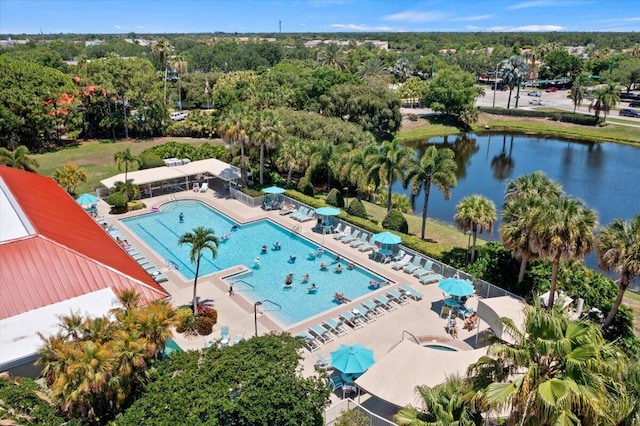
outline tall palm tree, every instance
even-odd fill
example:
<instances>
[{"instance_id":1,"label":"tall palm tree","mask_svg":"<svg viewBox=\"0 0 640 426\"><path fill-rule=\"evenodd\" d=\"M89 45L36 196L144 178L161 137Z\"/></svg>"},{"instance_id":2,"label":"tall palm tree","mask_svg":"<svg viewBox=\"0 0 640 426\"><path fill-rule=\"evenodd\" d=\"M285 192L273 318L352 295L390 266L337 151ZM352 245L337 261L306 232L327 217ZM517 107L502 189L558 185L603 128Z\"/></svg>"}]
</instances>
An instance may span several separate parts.
<instances>
[{"instance_id":1,"label":"tall palm tree","mask_svg":"<svg viewBox=\"0 0 640 426\"><path fill-rule=\"evenodd\" d=\"M513 89L517 86L519 91L520 83L526 78L527 72L527 67L522 57L515 55L503 60L500 70L500 77L502 78L503 84L506 84L509 88L509 95L507 108L509 109ZM518 103L516 99L516 108Z\"/></svg>"},{"instance_id":2,"label":"tall palm tree","mask_svg":"<svg viewBox=\"0 0 640 426\"><path fill-rule=\"evenodd\" d=\"M188 69L188 65L187 61L181 58L178 58L173 61L172 65L176 72L178 77L178 86L179 104L179 108L182 109L182 103L181 80L181 75L186 73Z\"/></svg>"},{"instance_id":3,"label":"tall palm tree","mask_svg":"<svg viewBox=\"0 0 640 426\"><path fill-rule=\"evenodd\" d=\"M443 425L470 426L483 424L481 413L473 411L470 405L463 399L465 383L459 376L448 377L445 382L430 388L426 386L418 386L417 391L422 399L422 410L410 405L403 408L394 416L395 423L402 426Z\"/></svg>"},{"instance_id":4,"label":"tall palm tree","mask_svg":"<svg viewBox=\"0 0 640 426\"><path fill-rule=\"evenodd\" d=\"M0 147L0 164L6 165L6 166L22 170L35 173L39 165L38 161L29 156L29 150L25 145L20 145L13 151L9 151L8 149Z\"/></svg>"},{"instance_id":5,"label":"tall palm tree","mask_svg":"<svg viewBox=\"0 0 640 426\"><path fill-rule=\"evenodd\" d=\"M508 341L494 336L489 337L490 344L486 355L470 366L468 371L472 389L467 395L471 404L485 411L505 409L511 410L507 425L611 424L611 402L623 389L620 379L624 368L624 355L618 351L614 345L604 339L599 328L587 322L570 319L561 307L545 311L538 306L525 306L525 325L515 324L511 318L502 318L503 336L508 336Z\"/></svg>"},{"instance_id":6,"label":"tall palm tree","mask_svg":"<svg viewBox=\"0 0 640 426\"><path fill-rule=\"evenodd\" d=\"M343 153L349 150L350 144L335 145L331 140L324 140L314 142L310 149L312 153L309 159L310 166L306 173L309 177L316 171L326 170L327 176L327 190L331 190L332 177L334 173L334 170L338 170L340 158L341 158Z\"/></svg>"},{"instance_id":7,"label":"tall palm tree","mask_svg":"<svg viewBox=\"0 0 640 426\"><path fill-rule=\"evenodd\" d=\"M159 54L161 66L164 71L164 77L163 81L164 87L163 91L164 95L164 105L166 109L166 88L167 84L168 62L169 54L172 48L169 40L165 38L162 38L152 45L152 51Z\"/></svg>"},{"instance_id":8,"label":"tall palm tree","mask_svg":"<svg viewBox=\"0 0 640 426\"><path fill-rule=\"evenodd\" d=\"M576 77L573 83L570 93L571 99L574 105L574 113L586 96L586 89L590 81L590 77L588 73L583 72Z\"/></svg>"},{"instance_id":9,"label":"tall palm tree","mask_svg":"<svg viewBox=\"0 0 640 426\"><path fill-rule=\"evenodd\" d=\"M180 237L178 243L179 245L188 244L191 246L190 255L190 259L192 263L196 263L196 268L193 289L193 312L195 316L197 313L197 282L199 274L200 263L205 251L210 251L212 259L216 257L219 244L219 239L215 236L215 232L213 229L200 226L194 228L192 232L187 232Z\"/></svg>"},{"instance_id":10,"label":"tall palm tree","mask_svg":"<svg viewBox=\"0 0 640 426\"><path fill-rule=\"evenodd\" d=\"M532 235L533 239L531 244L532 250L537 256L552 261L552 273L548 306L552 307L554 303L559 265L562 259L572 260L585 257L591 250L594 243L594 234L597 224L597 216L594 210L587 208L580 200L567 197L560 197L547 200L542 208L538 209L533 219Z\"/></svg>"},{"instance_id":11,"label":"tall palm tree","mask_svg":"<svg viewBox=\"0 0 640 426\"><path fill-rule=\"evenodd\" d=\"M344 71L347 67L347 61L343 51L341 47L335 42L331 42L326 45L323 49L318 52L317 58L320 65L327 65L340 71Z\"/></svg>"},{"instance_id":12,"label":"tall palm tree","mask_svg":"<svg viewBox=\"0 0 640 426\"><path fill-rule=\"evenodd\" d=\"M508 183L505 193L505 201L502 212L502 223L500 229L501 238L506 248L512 251L515 258L521 260L518 282L523 281L528 261L536 256L531 248L533 221L537 212L544 204L545 200L558 197L563 195L562 187L556 182L549 178L541 170L528 175L523 175Z\"/></svg>"},{"instance_id":13,"label":"tall palm tree","mask_svg":"<svg viewBox=\"0 0 640 426\"><path fill-rule=\"evenodd\" d=\"M292 136L286 137L277 149L276 158L276 164L279 169L287 171L287 175L286 186L288 187L291 181L293 172L301 172L308 167L310 154L306 152L307 146L302 139Z\"/></svg>"},{"instance_id":14,"label":"tall palm tree","mask_svg":"<svg viewBox=\"0 0 640 426\"><path fill-rule=\"evenodd\" d=\"M260 184L264 185L264 157L265 149L272 150L276 148L283 139L285 130L280 120L270 111L262 111L257 113L250 127L250 131L249 135L254 145L259 147L260 153Z\"/></svg>"},{"instance_id":15,"label":"tall palm tree","mask_svg":"<svg viewBox=\"0 0 640 426\"><path fill-rule=\"evenodd\" d=\"M493 225L497 218L497 213L495 204L489 199L481 195L475 194L462 198L456 206L456 212L454 219L461 230L465 232L471 231L473 236L473 240L471 258L472 263L475 259L476 245L477 235L483 231L492 232Z\"/></svg>"},{"instance_id":16,"label":"tall palm tree","mask_svg":"<svg viewBox=\"0 0 640 426\"><path fill-rule=\"evenodd\" d=\"M422 217L421 238L424 239L425 235L426 222L430 191L433 183L443 193L445 200L449 200L451 193L451 188L457 186L455 154L453 150L446 148L439 149L431 144L425 151L419 161L412 163L407 175L407 181L411 182L413 195L418 195L424 188L424 198L422 212Z\"/></svg>"},{"instance_id":17,"label":"tall palm tree","mask_svg":"<svg viewBox=\"0 0 640 426\"><path fill-rule=\"evenodd\" d=\"M234 145L240 147L240 161L241 177L244 182L246 182L245 148L250 143L249 132L251 120L251 116L247 108L241 104L235 104L229 111L223 119L219 126L219 131L224 141L228 144Z\"/></svg>"},{"instance_id":18,"label":"tall palm tree","mask_svg":"<svg viewBox=\"0 0 640 426\"><path fill-rule=\"evenodd\" d=\"M125 171L125 183L127 182L127 178L129 167L133 165L138 165L139 168L142 164L142 159L137 155L136 155L131 152L130 148L126 148L125 150L116 152L114 155L114 160L116 163L118 170L121 170L121 167L124 163Z\"/></svg>"},{"instance_id":19,"label":"tall palm tree","mask_svg":"<svg viewBox=\"0 0 640 426\"><path fill-rule=\"evenodd\" d=\"M368 156L377 152L375 145L371 144L363 148L356 148L345 152L339 160L338 173L338 179L349 187L355 187L357 192L360 194L367 192L367 174L368 168L366 162Z\"/></svg>"},{"instance_id":20,"label":"tall palm tree","mask_svg":"<svg viewBox=\"0 0 640 426\"><path fill-rule=\"evenodd\" d=\"M614 106L620 102L620 96L621 92L620 88L617 83L613 82L609 82L607 85L599 89L596 94L596 102L589 108L595 108L597 114L600 110L604 111L604 117L603 122L606 122L607 114Z\"/></svg>"},{"instance_id":21,"label":"tall palm tree","mask_svg":"<svg viewBox=\"0 0 640 426\"><path fill-rule=\"evenodd\" d=\"M413 151L405 147L401 147L398 139L390 141L386 141L379 147L378 151L368 156L366 160L366 164L368 169L367 176L367 182L373 182L377 188L383 185L387 185L387 211L390 211L392 207L392 184L397 179L404 181L406 176L406 172L413 156Z\"/></svg>"},{"instance_id":22,"label":"tall palm tree","mask_svg":"<svg viewBox=\"0 0 640 426\"><path fill-rule=\"evenodd\" d=\"M626 290L633 281L636 276L640 275L640 214L636 214L633 219L629 222L617 219L602 229L597 239L596 246L596 257L599 259L600 267L608 271L613 270L620 275L619 284L619 289L617 297L602 327L607 328L612 322L619 308Z\"/></svg>"}]
</instances>

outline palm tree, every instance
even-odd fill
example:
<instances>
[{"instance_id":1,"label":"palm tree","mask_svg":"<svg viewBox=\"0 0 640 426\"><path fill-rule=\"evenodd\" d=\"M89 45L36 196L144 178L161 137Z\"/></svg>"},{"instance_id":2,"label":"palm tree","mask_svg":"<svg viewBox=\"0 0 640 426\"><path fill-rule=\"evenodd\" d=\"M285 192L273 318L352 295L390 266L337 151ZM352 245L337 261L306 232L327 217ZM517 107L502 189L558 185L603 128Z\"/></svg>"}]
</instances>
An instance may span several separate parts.
<instances>
[{"instance_id":1,"label":"palm tree","mask_svg":"<svg viewBox=\"0 0 640 426\"><path fill-rule=\"evenodd\" d=\"M279 169L287 171L287 175L286 186L288 187L291 181L293 172L301 172L308 167L309 159L309 155L306 151L307 146L302 139L291 136L284 139L277 149L276 158L276 164Z\"/></svg>"},{"instance_id":2,"label":"palm tree","mask_svg":"<svg viewBox=\"0 0 640 426\"><path fill-rule=\"evenodd\" d=\"M622 301L624 294L630 283L634 282L634 277L640 275L640 214L636 214L632 221L628 222L620 219L616 219L611 223L602 229L597 239L596 248L596 255L599 260L600 267L608 271L614 270L620 275L619 284L619 289L617 297L602 327L607 328L613 321Z\"/></svg>"},{"instance_id":3,"label":"palm tree","mask_svg":"<svg viewBox=\"0 0 640 426\"><path fill-rule=\"evenodd\" d=\"M610 403L623 388L620 381L624 366L624 355L618 351L614 345L604 339L599 328L587 322L571 320L561 307L544 311L538 306L525 306L525 322L523 326L508 318L502 318L503 334L508 340L493 336L488 337L490 344L486 355L470 366L468 371L472 390L466 397L472 405L484 411L510 409L507 425L596 424L611 424Z\"/></svg>"},{"instance_id":4,"label":"palm tree","mask_svg":"<svg viewBox=\"0 0 640 426\"><path fill-rule=\"evenodd\" d=\"M415 68L415 63L407 58L399 58L394 65L389 68L390 72L397 78L399 82L403 83L412 76Z\"/></svg>"},{"instance_id":5,"label":"palm tree","mask_svg":"<svg viewBox=\"0 0 640 426\"><path fill-rule=\"evenodd\" d=\"M74 194L79 182L87 182L88 176L86 169L78 167L76 164L69 162L61 168L55 170L52 176L57 183L64 188L69 194Z\"/></svg>"},{"instance_id":6,"label":"palm tree","mask_svg":"<svg viewBox=\"0 0 640 426\"><path fill-rule=\"evenodd\" d=\"M160 38L156 43L152 45L152 51L159 54L160 60L161 65L164 70L164 77L163 81L164 87L164 105L166 109L166 97L167 75L167 69L169 54L172 48L168 39L164 38Z\"/></svg>"},{"instance_id":7,"label":"palm tree","mask_svg":"<svg viewBox=\"0 0 640 426\"><path fill-rule=\"evenodd\" d=\"M181 80L181 74L186 73L188 69L188 65L187 61L180 58L176 58L178 59L174 60L172 65L176 72L178 77L178 86L179 104L179 108L182 109L182 103Z\"/></svg>"},{"instance_id":8,"label":"palm tree","mask_svg":"<svg viewBox=\"0 0 640 426\"><path fill-rule=\"evenodd\" d=\"M379 147L378 151L370 155L366 158L367 174L367 182L374 182L377 189L382 185L387 185L387 211L390 211L392 207L392 185L395 179L405 180L406 172L412 159L413 151L405 147L401 147L398 140L395 139L391 141L386 141Z\"/></svg>"},{"instance_id":9,"label":"palm tree","mask_svg":"<svg viewBox=\"0 0 640 426\"><path fill-rule=\"evenodd\" d=\"M237 145L240 149L240 167L242 180L246 183L246 170L244 149L249 144L250 140L248 135L250 126L251 118L247 108L241 104L235 104L229 111L219 126L219 131L224 141L228 144Z\"/></svg>"},{"instance_id":10,"label":"palm tree","mask_svg":"<svg viewBox=\"0 0 640 426\"><path fill-rule=\"evenodd\" d=\"M596 109L596 116L600 110L604 111L604 117L603 122L606 122L607 114L614 106L620 102L620 96L621 92L620 88L617 83L613 82L609 82L608 84L597 91L596 96L596 102L589 107Z\"/></svg>"},{"instance_id":11,"label":"palm tree","mask_svg":"<svg viewBox=\"0 0 640 426\"><path fill-rule=\"evenodd\" d=\"M471 231L473 236L473 241L471 257L471 262L475 260L476 242L478 233L482 233L483 231L492 232L493 225L497 218L497 213L495 204L489 199L481 195L475 194L463 198L456 206L456 214L453 219L457 222L459 228L464 232Z\"/></svg>"},{"instance_id":12,"label":"palm tree","mask_svg":"<svg viewBox=\"0 0 640 426\"><path fill-rule=\"evenodd\" d=\"M254 145L259 147L260 151L260 185L264 185L264 155L265 149L274 150L282 140L285 130L280 120L270 111L263 111L256 114L255 120L252 122L249 135Z\"/></svg>"},{"instance_id":13,"label":"palm tree","mask_svg":"<svg viewBox=\"0 0 640 426\"><path fill-rule=\"evenodd\" d=\"M114 156L114 160L116 164L119 171L121 170L121 167L124 163L125 169L125 182L127 182L127 176L129 167L137 164L139 168L142 164L142 159L137 155L136 155L131 152L130 148L126 148L126 149L122 151L116 152Z\"/></svg>"},{"instance_id":14,"label":"palm tree","mask_svg":"<svg viewBox=\"0 0 640 426\"><path fill-rule=\"evenodd\" d=\"M114 183L114 190L127 196L129 200L134 200L138 198L139 194L139 187L133 183L129 181L125 182L118 181Z\"/></svg>"},{"instance_id":15,"label":"palm tree","mask_svg":"<svg viewBox=\"0 0 640 426\"><path fill-rule=\"evenodd\" d=\"M338 175L339 180L344 183L349 187L355 187L357 192L360 194L368 192L367 189L367 174L368 168L366 162L368 156L377 152L376 146L372 144L367 146L364 148L356 148L345 152L339 160Z\"/></svg>"},{"instance_id":16,"label":"palm tree","mask_svg":"<svg viewBox=\"0 0 640 426\"><path fill-rule=\"evenodd\" d=\"M446 425L469 426L482 424L482 415L478 412L474 412L471 406L463 400L465 383L459 376L448 377L445 382L432 388L425 386L418 386L417 390L422 400L422 410L410 405L402 408L394 417L396 424L404 426L412 426L437 424L438 425Z\"/></svg>"},{"instance_id":17,"label":"palm tree","mask_svg":"<svg viewBox=\"0 0 640 426\"><path fill-rule=\"evenodd\" d=\"M172 335L170 327L176 324L175 311L169 301L164 300L157 301L138 309L136 313L136 328L142 338L146 340L148 344L148 350L156 359L160 359L164 351L166 342ZM194 291L195 289L195 281L194 283Z\"/></svg>"},{"instance_id":18,"label":"palm tree","mask_svg":"<svg viewBox=\"0 0 640 426\"><path fill-rule=\"evenodd\" d=\"M451 188L457 186L455 154L453 150L446 148L439 149L431 144L426 150L418 162L413 162L407 174L407 181L411 182L413 196L418 195L424 188L424 199L422 211L422 219L421 238L425 239L425 233L427 213L430 191L432 183L443 193L445 200L449 200L451 193Z\"/></svg>"},{"instance_id":19,"label":"palm tree","mask_svg":"<svg viewBox=\"0 0 640 426\"><path fill-rule=\"evenodd\" d=\"M537 210L532 220L533 224L532 233L533 238L531 244L532 250L537 256L550 260L552 264L552 273L548 306L552 307L554 303L559 265L562 259L571 260L584 257L591 251L594 241L594 232L597 225L597 216L594 210L587 208L580 200L567 197L560 197L547 200L543 206Z\"/></svg>"},{"instance_id":20,"label":"palm tree","mask_svg":"<svg viewBox=\"0 0 640 426\"><path fill-rule=\"evenodd\" d=\"M546 176L543 172L539 171L528 175L523 175L508 183L505 194L505 201L502 212L502 223L500 229L501 238L506 248L512 251L515 258L521 260L518 282L523 281L528 261L536 256L531 249L533 220L539 208L543 206L545 200L558 197L564 194L559 184Z\"/></svg>"},{"instance_id":21,"label":"palm tree","mask_svg":"<svg viewBox=\"0 0 640 426\"><path fill-rule=\"evenodd\" d=\"M326 45L323 50L320 50L317 57L318 61L321 65L327 65L339 71L344 71L347 67L347 61L344 55L342 48L335 42L331 42Z\"/></svg>"},{"instance_id":22,"label":"palm tree","mask_svg":"<svg viewBox=\"0 0 640 426\"><path fill-rule=\"evenodd\" d=\"M589 73L580 73L575 79L572 86L570 94L572 101L574 105L574 113L586 96L586 87L588 86L590 79Z\"/></svg>"},{"instance_id":23,"label":"palm tree","mask_svg":"<svg viewBox=\"0 0 640 426\"><path fill-rule=\"evenodd\" d=\"M310 166L307 171L307 176L311 176L316 170L326 170L327 174L327 190L331 190L331 183L334 170L338 170L340 159L343 153L349 150L350 145L344 144L336 146L332 141L326 139L321 141L317 141L310 147L311 155L309 159Z\"/></svg>"},{"instance_id":24,"label":"palm tree","mask_svg":"<svg viewBox=\"0 0 640 426\"><path fill-rule=\"evenodd\" d=\"M504 84L506 84L509 88L509 94L507 107L509 110L513 88L517 86L519 91L520 83L526 78L527 72L526 64L521 56L514 55L503 61L500 71L500 75ZM518 103L516 99L516 108Z\"/></svg>"},{"instance_id":25,"label":"palm tree","mask_svg":"<svg viewBox=\"0 0 640 426\"><path fill-rule=\"evenodd\" d=\"M219 240L215 235L215 231L210 228L205 228L201 226L194 228L192 232L187 232L180 237L178 243L180 245L187 244L191 245L190 256L191 263L196 263L196 268L193 289L193 312L195 316L197 313L197 283L199 272L201 259L204 254L204 250L208 250L211 254L212 258L215 258L217 254L217 248L219 245Z\"/></svg>"},{"instance_id":26,"label":"palm tree","mask_svg":"<svg viewBox=\"0 0 640 426\"><path fill-rule=\"evenodd\" d=\"M6 165L6 166L22 170L35 173L39 165L38 161L30 157L29 156L29 150L25 145L20 145L13 151L9 151L8 149L0 147L0 164Z\"/></svg>"},{"instance_id":27,"label":"palm tree","mask_svg":"<svg viewBox=\"0 0 640 426\"><path fill-rule=\"evenodd\" d=\"M358 68L356 75L361 78L373 77L376 78L384 78L388 77L389 72L380 58L369 58L362 63Z\"/></svg>"}]
</instances>

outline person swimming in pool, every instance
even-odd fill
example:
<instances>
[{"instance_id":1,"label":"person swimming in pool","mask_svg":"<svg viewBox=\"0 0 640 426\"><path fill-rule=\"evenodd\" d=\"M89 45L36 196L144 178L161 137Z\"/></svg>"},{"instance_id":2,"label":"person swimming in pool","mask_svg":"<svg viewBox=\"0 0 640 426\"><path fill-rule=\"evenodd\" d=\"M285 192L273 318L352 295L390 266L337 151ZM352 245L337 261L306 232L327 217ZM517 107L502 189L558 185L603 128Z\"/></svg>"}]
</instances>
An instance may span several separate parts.
<instances>
[{"instance_id":1,"label":"person swimming in pool","mask_svg":"<svg viewBox=\"0 0 640 426\"><path fill-rule=\"evenodd\" d=\"M289 258L289 263L295 263L295 262L297 258L297 256L295 255L291 255Z\"/></svg>"},{"instance_id":2,"label":"person swimming in pool","mask_svg":"<svg viewBox=\"0 0 640 426\"><path fill-rule=\"evenodd\" d=\"M179 221L180 223L184 223L184 214L181 212L179 215Z\"/></svg>"},{"instance_id":3,"label":"person swimming in pool","mask_svg":"<svg viewBox=\"0 0 640 426\"><path fill-rule=\"evenodd\" d=\"M293 284L293 278L292 274L290 274L286 277L284 285L289 286Z\"/></svg>"},{"instance_id":4,"label":"person swimming in pool","mask_svg":"<svg viewBox=\"0 0 640 426\"><path fill-rule=\"evenodd\" d=\"M267 253L267 246L265 245L263 245L261 249L261 253L263 254Z\"/></svg>"},{"instance_id":5,"label":"person swimming in pool","mask_svg":"<svg viewBox=\"0 0 640 426\"><path fill-rule=\"evenodd\" d=\"M341 263L340 265L339 263L335 269L336 274L337 273L341 273L343 270Z\"/></svg>"},{"instance_id":6,"label":"person swimming in pool","mask_svg":"<svg viewBox=\"0 0 640 426\"><path fill-rule=\"evenodd\" d=\"M281 250L281 245L279 241L276 241L273 245L274 250Z\"/></svg>"},{"instance_id":7,"label":"person swimming in pool","mask_svg":"<svg viewBox=\"0 0 640 426\"><path fill-rule=\"evenodd\" d=\"M302 282L305 283L307 283L309 281L310 277L311 276L307 273L306 273L303 278ZM315 284L314 285L315 287Z\"/></svg>"},{"instance_id":8,"label":"person swimming in pool","mask_svg":"<svg viewBox=\"0 0 640 426\"><path fill-rule=\"evenodd\" d=\"M311 283L313 284L308 288L308 292L313 292L317 291L317 287L315 283Z\"/></svg>"},{"instance_id":9,"label":"person swimming in pool","mask_svg":"<svg viewBox=\"0 0 640 426\"><path fill-rule=\"evenodd\" d=\"M234 232L238 230L239 228L239 226L235 224L231 227L231 231Z\"/></svg>"},{"instance_id":10,"label":"person swimming in pool","mask_svg":"<svg viewBox=\"0 0 640 426\"><path fill-rule=\"evenodd\" d=\"M338 263L341 259L341 256L339 255L335 256L337 257L330 263L334 264Z\"/></svg>"},{"instance_id":11,"label":"person swimming in pool","mask_svg":"<svg viewBox=\"0 0 640 426\"><path fill-rule=\"evenodd\" d=\"M355 267L355 263L351 262L348 265L347 269L349 270L353 270Z\"/></svg>"},{"instance_id":12,"label":"person swimming in pool","mask_svg":"<svg viewBox=\"0 0 640 426\"><path fill-rule=\"evenodd\" d=\"M323 261L320 265L320 270L326 271L327 269L327 264L324 262Z\"/></svg>"}]
</instances>

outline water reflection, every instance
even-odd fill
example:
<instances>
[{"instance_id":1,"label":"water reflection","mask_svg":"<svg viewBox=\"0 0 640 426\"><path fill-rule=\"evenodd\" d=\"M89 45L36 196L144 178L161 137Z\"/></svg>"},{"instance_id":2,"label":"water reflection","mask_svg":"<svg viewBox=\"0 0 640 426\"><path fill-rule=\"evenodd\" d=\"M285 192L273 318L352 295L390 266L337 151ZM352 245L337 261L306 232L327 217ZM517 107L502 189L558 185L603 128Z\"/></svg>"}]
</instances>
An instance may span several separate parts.
<instances>
[{"instance_id":1,"label":"water reflection","mask_svg":"<svg viewBox=\"0 0 640 426\"><path fill-rule=\"evenodd\" d=\"M493 177L499 180L503 181L508 178L512 178L512 173L515 166L515 162L512 158L513 140L514 136L511 134L510 141L510 146L508 155L506 152L506 141L507 135L503 135L502 151L498 155L493 157L491 161L491 167L493 171Z\"/></svg>"}]
</instances>

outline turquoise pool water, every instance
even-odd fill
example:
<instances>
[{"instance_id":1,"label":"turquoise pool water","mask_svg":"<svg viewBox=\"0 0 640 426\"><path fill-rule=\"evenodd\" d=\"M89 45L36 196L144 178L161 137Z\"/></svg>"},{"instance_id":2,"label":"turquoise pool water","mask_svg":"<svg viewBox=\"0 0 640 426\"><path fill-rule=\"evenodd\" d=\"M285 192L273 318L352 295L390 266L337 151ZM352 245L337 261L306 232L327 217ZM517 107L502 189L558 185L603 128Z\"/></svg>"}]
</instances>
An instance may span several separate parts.
<instances>
[{"instance_id":1,"label":"turquoise pool water","mask_svg":"<svg viewBox=\"0 0 640 426\"><path fill-rule=\"evenodd\" d=\"M443 345L433 344L424 344L423 346L434 350L447 351L452 352L457 351L457 349L447 346Z\"/></svg>"},{"instance_id":2,"label":"turquoise pool water","mask_svg":"<svg viewBox=\"0 0 640 426\"><path fill-rule=\"evenodd\" d=\"M162 258L169 260L178 266L178 272L187 279L194 279L196 266L189 259L190 245L178 246L177 242L180 236L198 226L212 227L219 238L228 233L230 238L219 245L216 258L212 259L208 252L201 258L200 277L240 264L246 265L252 272L233 279L234 291L246 297L252 302L263 302L261 309L287 327L339 305L332 297L337 292L342 292L348 299L355 299L373 291L369 286L370 280L382 280L382 278L358 266L352 270L348 270L349 260L335 261L336 255L325 249L321 255L313 258L308 255L319 248L316 244L266 219L240 226L232 220L206 205L197 201L177 201L163 206L159 212L122 220L130 229ZM284 286L285 280L290 273L294 273L292 286ZM337 274L334 270L337 264L342 264L343 272ZM320 265L324 261L328 266L328 271L320 271ZM274 251L273 244L278 240L282 249ZM307 291L313 282L318 290L314 292ZM256 257L260 258L258 267L253 267ZM267 253L262 253L262 245L267 245ZM310 275L307 283L302 282L306 274ZM178 219L181 212L184 216L183 223ZM292 255L296 256L295 262L289 261Z\"/></svg>"},{"instance_id":3,"label":"turquoise pool water","mask_svg":"<svg viewBox=\"0 0 640 426\"><path fill-rule=\"evenodd\" d=\"M163 357L168 357L171 353L175 352L179 352L183 350L182 349L173 339L169 338L165 343L165 348L163 353Z\"/></svg>"}]
</instances>

